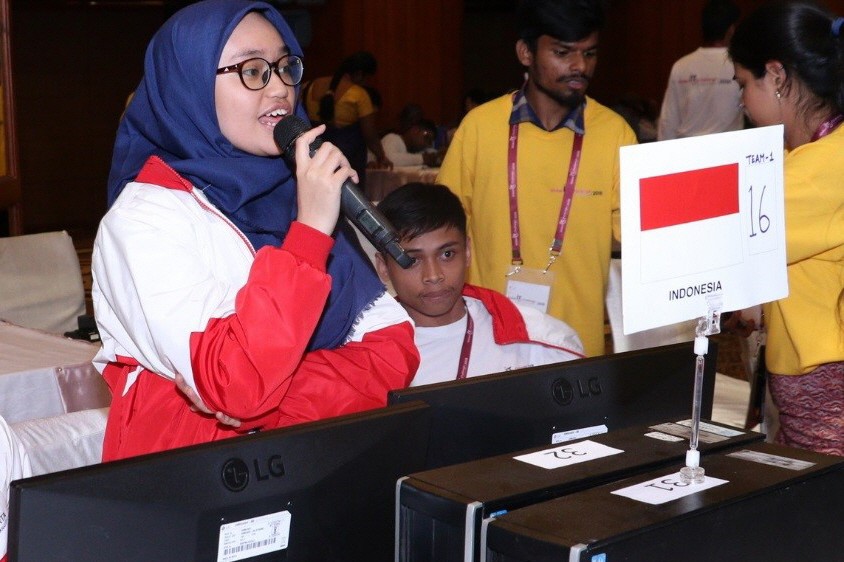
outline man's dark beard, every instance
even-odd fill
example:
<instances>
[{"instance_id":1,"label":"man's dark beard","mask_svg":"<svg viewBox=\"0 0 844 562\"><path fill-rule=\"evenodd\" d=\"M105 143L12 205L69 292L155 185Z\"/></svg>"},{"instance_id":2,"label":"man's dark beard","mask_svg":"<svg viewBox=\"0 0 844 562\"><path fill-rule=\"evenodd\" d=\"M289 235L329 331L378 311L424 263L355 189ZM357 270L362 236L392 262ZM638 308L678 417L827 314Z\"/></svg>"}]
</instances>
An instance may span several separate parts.
<instances>
[{"instance_id":1,"label":"man's dark beard","mask_svg":"<svg viewBox=\"0 0 844 562\"><path fill-rule=\"evenodd\" d=\"M567 95L562 95L555 91L550 90L537 81L535 80L531 80L534 87L545 95L552 99L561 106L573 109L583 103L585 99L585 93L576 92L572 92ZM588 84L589 78L584 76L586 79ZM564 82L566 80L560 80Z\"/></svg>"}]
</instances>

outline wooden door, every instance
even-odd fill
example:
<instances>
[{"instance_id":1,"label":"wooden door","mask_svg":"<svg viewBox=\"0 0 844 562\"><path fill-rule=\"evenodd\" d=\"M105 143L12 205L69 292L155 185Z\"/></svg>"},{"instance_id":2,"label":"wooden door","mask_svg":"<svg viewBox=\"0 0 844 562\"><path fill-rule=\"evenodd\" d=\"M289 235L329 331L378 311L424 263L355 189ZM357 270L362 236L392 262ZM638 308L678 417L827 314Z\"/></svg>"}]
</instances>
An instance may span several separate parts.
<instances>
[{"instance_id":1,"label":"wooden door","mask_svg":"<svg viewBox=\"0 0 844 562\"><path fill-rule=\"evenodd\" d=\"M10 47L10 13L9 0L0 0L0 210L6 210L9 222L8 229L10 235L19 235L23 233L22 203L21 185L19 175L17 137L15 123L14 103Z\"/></svg>"}]
</instances>

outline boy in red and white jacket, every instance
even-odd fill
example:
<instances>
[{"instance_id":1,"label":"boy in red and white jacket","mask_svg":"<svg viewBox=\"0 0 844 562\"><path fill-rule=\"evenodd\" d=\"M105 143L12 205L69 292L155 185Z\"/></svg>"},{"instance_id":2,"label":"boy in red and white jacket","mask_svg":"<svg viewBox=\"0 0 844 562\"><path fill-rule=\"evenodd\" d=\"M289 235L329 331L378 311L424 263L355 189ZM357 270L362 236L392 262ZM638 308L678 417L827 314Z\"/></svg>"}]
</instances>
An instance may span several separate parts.
<instances>
[{"instance_id":1,"label":"boy in red and white jacket","mask_svg":"<svg viewBox=\"0 0 844 562\"><path fill-rule=\"evenodd\" d=\"M375 254L376 267L382 280L390 283L398 299L415 323L414 339L421 356L421 364L410 386L439 382L584 357L583 348L577 333L565 323L533 308L516 304L501 293L464 283L470 259L470 245L466 232L466 215L458 198L444 186L435 184L409 183L391 192L377 207L398 231L402 247L416 262L406 270L384 255Z\"/></svg>"}]
</instances>

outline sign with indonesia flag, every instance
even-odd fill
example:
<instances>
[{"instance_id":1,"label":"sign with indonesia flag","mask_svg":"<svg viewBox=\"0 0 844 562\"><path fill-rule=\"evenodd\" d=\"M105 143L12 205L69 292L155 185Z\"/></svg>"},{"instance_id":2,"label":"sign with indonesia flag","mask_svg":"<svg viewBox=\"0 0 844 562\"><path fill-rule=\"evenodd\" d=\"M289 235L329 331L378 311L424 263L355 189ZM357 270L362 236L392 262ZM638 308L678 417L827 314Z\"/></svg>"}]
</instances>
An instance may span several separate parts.
<instances>
[{"instance_id":1,"label":"sign with indonesia flag","mask_svg":"<svg viewBox=\"0 0 844 562\"><path fill-rule=\"evenodd\" d=\"M702 317L707 314L711 296L720 298L722 312L738 310L785 297L788 293L785 250L783 179L783 127L779 125L739 131L623 147L621 153L622 300L624 334L628 334Z\"/></svg>"}]
</instances>

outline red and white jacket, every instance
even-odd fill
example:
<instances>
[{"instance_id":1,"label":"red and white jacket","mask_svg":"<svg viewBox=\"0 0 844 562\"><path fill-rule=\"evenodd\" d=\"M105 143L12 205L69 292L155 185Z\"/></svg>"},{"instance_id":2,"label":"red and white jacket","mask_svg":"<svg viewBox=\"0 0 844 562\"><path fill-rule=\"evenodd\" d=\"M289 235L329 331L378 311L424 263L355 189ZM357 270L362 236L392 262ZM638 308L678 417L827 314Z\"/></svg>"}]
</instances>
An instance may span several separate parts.
<instances>
[{"instance_id":1,"label":"red and white jacket","mask_svg":"<svg viewBox=\"0 0 844 562\"><path fill-rule=\"evenodd\" d=\"M564 322L532 308L518 305L501 293L465 283L463 290L465 304L474 326L466 376L476 376L532 366L572 360L584 357L582 343L575 330ZM465 315L461 320L445 326L431 328L416 327L415 340L421 355L421 365L411 384L415 386L456 379L465 338L467 322Z\"/></svg>"},{"instance_id":2,"label":"red and white jacket","mask_svg":"<svg viewBox=\"0 0 844 562\"><path fill-rule=\"evenodd\" d=\"M304 351L325 305L332 282L324 267L334 239L294 221L281 247L264 247L255 253L247 238L210 204L203 194L159 159L152 156L134 182L128 184L103 219L96 238L92 263L94 308L103 346L94 361L113 393L103 451L104 461L225 438L257 428L272 428L384 406L387 391L407 385L418 364L411 322L403 308L387 293L374 301L358 318L346 344L334 350ZM210 408L243 421L238 430L218 423L214 417L195 412L173 383L176 372L181 374Z\"/></svg>"}]
</instances>

